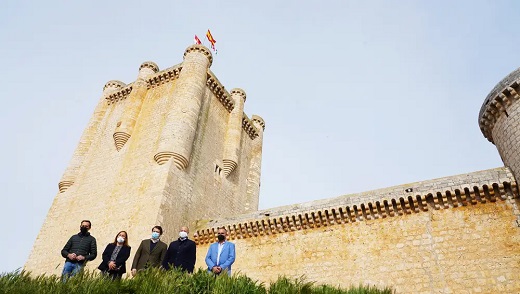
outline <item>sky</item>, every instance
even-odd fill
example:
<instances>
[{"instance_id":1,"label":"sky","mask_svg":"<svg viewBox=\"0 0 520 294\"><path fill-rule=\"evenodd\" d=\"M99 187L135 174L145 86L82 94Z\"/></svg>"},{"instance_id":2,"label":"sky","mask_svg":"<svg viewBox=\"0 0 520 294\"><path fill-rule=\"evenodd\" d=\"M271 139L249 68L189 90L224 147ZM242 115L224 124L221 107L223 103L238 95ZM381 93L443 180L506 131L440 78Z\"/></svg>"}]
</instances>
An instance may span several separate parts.
<instances>
[{"instance_id":1,"label":"sky","mask_svg":"<svg viewBox=\"0 0 520 294\"><path fill-rule=\"evenodd\" d=\"M309 201L503 166L495 146L484 138L478 126L478 113L487 94L503 77L520 66L519 18L514 16L520 9L520 1L372 1L236 1L41 1L5 0L0 2L0 135L0 273L23 267L58 189L58 184L107 81L115 79L128 83L134 81L141 63L150 59L164 69L182 62L182 56L196 34L202 39L209 27L215 39L218 51L211 69L227 89L242 88L248 94L244 110L248 116L259 115L265 120L260 200L260 209Z\"/></svg>"}]
</instances>

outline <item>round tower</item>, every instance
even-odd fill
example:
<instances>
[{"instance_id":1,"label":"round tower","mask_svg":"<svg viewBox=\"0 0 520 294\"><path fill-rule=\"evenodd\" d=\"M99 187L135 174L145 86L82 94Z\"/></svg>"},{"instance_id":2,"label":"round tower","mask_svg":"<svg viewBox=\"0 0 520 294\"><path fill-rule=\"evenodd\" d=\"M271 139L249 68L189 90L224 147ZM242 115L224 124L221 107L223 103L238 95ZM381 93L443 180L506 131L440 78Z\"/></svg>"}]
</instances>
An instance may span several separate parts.
<instances>
[{"instance_id":1,"label":"round tower","mask_svg":"<svg viewBox=\"0 0 520 294\"><path fill-rule=\"evenodd\" d=\"M512 72L496 85L486 98L481 108L479 115L479 125L482 132L486 138L496 146L505 165L511 169L516 179L520 177L520 104L519 97L520 89L520 67Z\"/></svg>"},{"instance_id":2,"label":"round tower","mask_svg":"<svg viewBox=\"0 0 520 294\"><path fill-rule=\"evenodd\" d=\"M127 99L127 104L113 135L115 146L118 152L125 145L131 136L140 112L143 101L145 99L147 88L146 78L158 72L160 68L153 62L147 61L142 63L139 69L138 77L132 86L132 90Z\"/></svg>"},{"instance_id":3,"label":"round tower","mask_svg":"<svg viewBox=\"0 0 520 294\"><path fill-rule=\"evenodd\" d=\"M182 69L172 94L174 106L166 113L165 123L159 139L158 148L157 152L154 157L157 164L162 165L172 158L174 164L181 170L185 169L189 163L197 128L198 120L206 86L207 78L207 72L211 65L213 60L210 50L201 45L192 45L186 49L182 65Z\"/></svg>"},{"instance_id":4,"label":"round tower","mask_svg":"<svg viewBox=\"0 0 520 294\"><path fill-rule=\"evenodd\" d=\"M93 115L87 127L84 131L80 139L78 146L74 152L72 158L59 183L58 186L60 193L64 193L69 187L73 185L87 154L97 130L98 126L105 114L107 107L106 97L112 93L126 86L122 81L112 80L107 82L103 88L103 94L96 107Z\"/></svg>"},{"instance_id":5,"label":"round tower","mask_svg":"<svg viewBox=\"0 0 520 294\"><path fill-rule=\"evenodd\" d=\"M263 141L263 135L265 128L265 121L260 116L256 115L252 115L251 121L257 131L258 135L253 141L252 150L252 155L250 164L249 173L247 179L247 185L245 199L242 200L244 207L244 212L256 211L258 209L260 188L261 172L262 149Z\"/></svg>"},{"instance_id":6,"label":"round tower","mask_svg":"<svg viewBox=\"0 0 520 294\"><path fill-rule=\"evenodd\" d=\"M227 127L225 139L223 163L223 172L226 177L237 167L240 151L240 146L242 130L242 125L244 105L246 98L246 94L244 90L237 88L230 91L231 98L234 102L234 107L230 114Z\"/></svg>"}]
</instances>

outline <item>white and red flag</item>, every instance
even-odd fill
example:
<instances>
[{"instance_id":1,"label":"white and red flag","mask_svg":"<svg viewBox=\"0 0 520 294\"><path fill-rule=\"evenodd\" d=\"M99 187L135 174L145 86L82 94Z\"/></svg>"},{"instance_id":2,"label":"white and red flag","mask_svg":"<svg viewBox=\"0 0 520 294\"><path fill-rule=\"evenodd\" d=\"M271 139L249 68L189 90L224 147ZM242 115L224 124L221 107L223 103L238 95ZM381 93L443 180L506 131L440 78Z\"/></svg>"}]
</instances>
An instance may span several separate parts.
<instances>
[{"instance_id":1,"label":"white and red flag","mask_svg":"<svg viewBox=\"0 0 520 294\"><path fill-rule=\"evenodd\" d=\"M195 34L194 39L195 44L202 44L201 40L199 39L197 35L196 36Z\"/></svg>"}]
</instances>

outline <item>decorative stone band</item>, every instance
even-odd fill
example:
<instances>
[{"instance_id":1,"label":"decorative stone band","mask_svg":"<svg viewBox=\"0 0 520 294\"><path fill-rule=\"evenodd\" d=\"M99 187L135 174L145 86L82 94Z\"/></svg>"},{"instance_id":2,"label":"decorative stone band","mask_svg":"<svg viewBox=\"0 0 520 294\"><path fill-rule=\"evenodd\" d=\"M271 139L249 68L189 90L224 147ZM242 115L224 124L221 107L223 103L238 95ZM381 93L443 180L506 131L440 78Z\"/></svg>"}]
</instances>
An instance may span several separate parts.
<instances>
[{"instance_id":1,"label":"decorative stone band","mask_svg":"<svg viewBox=\"0 0 520 294\"><path fill-rule=\"evenodd\" d=\"M106 97L107 102L109 105L115 103L124 99L131 93L132 89L132 84L130 84L125 87L117 91L112 93Z\"/></svg>"},{"instance_id":2,"label":"decorative stone band","mask_svg":"<svg viewBox=\"0 0 520 294\"><path fill-rule=\"evenodd\" d=\"M367 221L400 216L407 214L426 212L430 209L434 210L454 208L482 203L511 200L518 197L518 190L517 185L509 169L504 167L496 169L417 183L346 196L296 205L267 210L241 216L231 219L215 220L205 224L212 228L197 230L194 240L198 244L204 244L216 241L217 227L225 227L229 234L229 240L242 239L321 227L352 223L358 221ZM411 187L412 193L404 191L407 186L417 187L418 193ZM468 184L454 184L464 179L469 180ZM436 185L438 189L430 189ZM478 183L471 182L480 179ZM394 192L401 189L403 192Z\"/></svg>"},{"instance_id":3,"label":"decorative stone band","mask_svg":"<svg viewBox=\"0 0 520 294\"><path fill-rule=\"evenodd\" d=\"M129 139L131 135L124 132L115 132L113 136L115 144L117 151L119 151L125 144Z\"/></svg>"},{"instance_id":4,"label":"decorative stone band","mask_svg":"<svg viewBox=\"0 0 520 294\"><path fill-rule=\"evenodd\" d=\"M157 164L161 165L165 163L171 158L172 158L174 163L178 169L182 170L186 168L188 165L188 160L183 156L177 153L173 152L159 152L154 156L154 160L158 163Z\"/></svg>"},{"instance_id":5,"label":"decorative stone band","mask_svg":"<svg viewBox=\"0 0 520 294\"><path fill-rule=\"evenodd\" d=\"M231 160L225 159L222 160L223 164L223 170L224 174L226 177L237 167L237 163Z\"/></svg>"},{"instance_id":6,"label":"decorative stone band","mask_svg":"<svg viewBox=\"0 0 520 294\"><path fill-rule=\"evenodd\" d=\"M61 181L61 183L60 181L58 185L59 189L60 194L61 193L65 192L68 188L74 184L74 181Z\"/></svg>"},{"instance_id":7,"label":"decorative stone band","mask_svg":"<svg viewBox=\"0 0 520 294\"><path fill-rule=\"evenodd\" d=\"M496 85L486 98L481 108L479 115L479 125L483 134L489 141L494 143L492 135L492 131L496 122L500 116L505 113L507 116L507 109L520 98L518 93L520 93L520 68L519 68L512 72Z\"/></svg>"}]
</instances>

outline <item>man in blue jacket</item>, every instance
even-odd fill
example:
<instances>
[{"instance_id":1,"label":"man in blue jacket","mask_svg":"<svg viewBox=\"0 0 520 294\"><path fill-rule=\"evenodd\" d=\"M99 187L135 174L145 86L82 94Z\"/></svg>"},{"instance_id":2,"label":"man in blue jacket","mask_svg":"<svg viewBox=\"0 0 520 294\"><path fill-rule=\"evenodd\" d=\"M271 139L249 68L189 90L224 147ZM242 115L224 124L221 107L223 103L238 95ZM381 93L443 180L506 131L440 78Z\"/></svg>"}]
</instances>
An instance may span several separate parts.
<instances>
[{"instance_id":1,"label":"man in blue jacket","mask_svg":"<svg viewBox=\"0 0 520 294\"><path fill-rule=\"evenodd\" d=\"M231 275L231 266L235 260L235 244L226 241L227 234L227 230L223 227L217 230L218 241L210 245L208 252L206 256L205 261L208 267L208 272L211 272L217 275L221 274L223 272L227 272L228 275Z\"/></svg>"}]
</instances>

